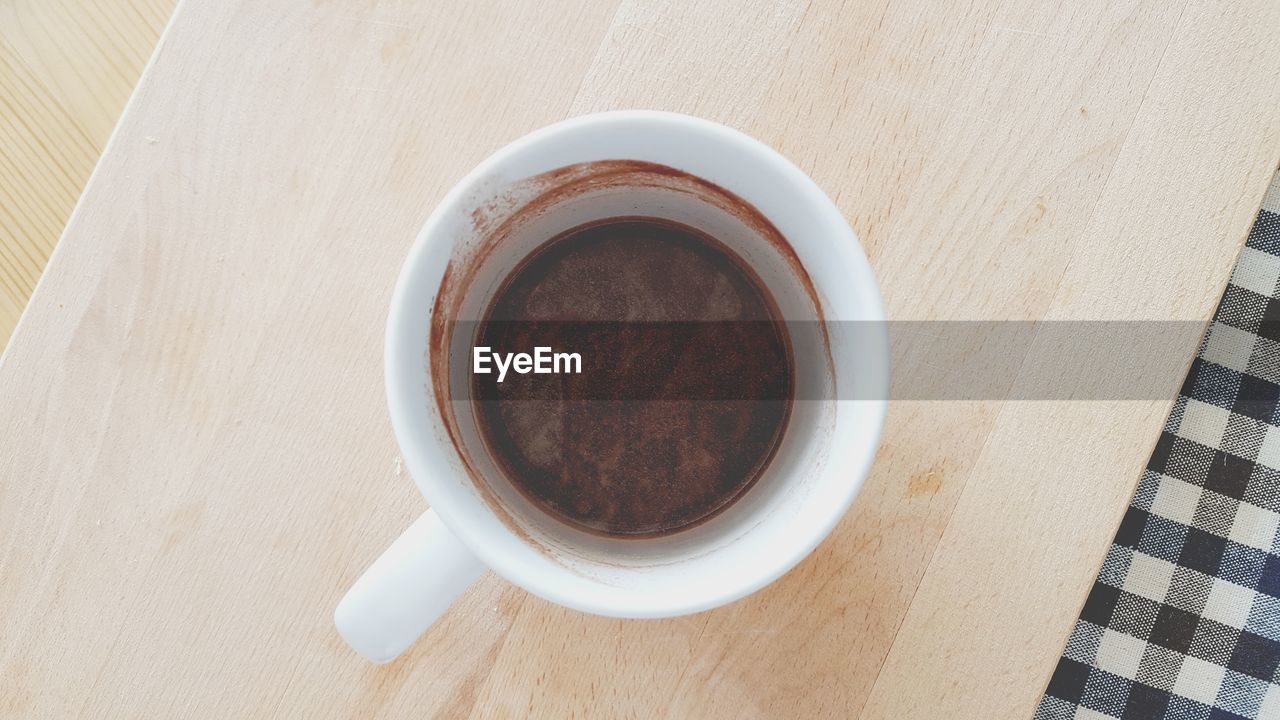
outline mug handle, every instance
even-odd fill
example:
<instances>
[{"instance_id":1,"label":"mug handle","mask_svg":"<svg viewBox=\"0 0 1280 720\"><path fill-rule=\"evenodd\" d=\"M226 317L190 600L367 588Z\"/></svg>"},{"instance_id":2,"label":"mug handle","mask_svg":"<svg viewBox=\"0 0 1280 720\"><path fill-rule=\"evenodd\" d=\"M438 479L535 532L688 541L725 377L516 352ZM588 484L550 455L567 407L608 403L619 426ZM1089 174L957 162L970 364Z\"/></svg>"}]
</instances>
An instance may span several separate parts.
<instances>
[{"instance_id":1,"label":"mug handle","mask_svg":"<svg viewBox=\"0 0 1280 720\"><path fill-rule=\"evenodd\" d=\"M434 510L428 510L391 544L359 578L338 604L333 617L340 635L356 652L375 663L389 663L431 626L459 595L477 580L486 568L482 563L439 519Z\"/></svg>"}]
</instances>

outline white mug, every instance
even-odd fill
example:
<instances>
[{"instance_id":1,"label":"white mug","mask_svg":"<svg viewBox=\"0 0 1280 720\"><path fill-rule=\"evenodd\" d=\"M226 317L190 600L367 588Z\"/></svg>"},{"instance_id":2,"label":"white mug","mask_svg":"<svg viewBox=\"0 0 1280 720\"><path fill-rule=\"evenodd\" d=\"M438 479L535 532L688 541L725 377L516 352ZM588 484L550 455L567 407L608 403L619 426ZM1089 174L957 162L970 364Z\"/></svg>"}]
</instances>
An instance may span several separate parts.
<instances>
[{"instance_id":1,"label":"white mug","mask_svg":"<svg viewBox=\"0 0 1280 720\"><path fill-rule=\"evenodd\" d=\"M343 639L372 662L390 662L421 634L487 569L545 600L585 612L621 618L659 618L703 611L741 598L785 574L829 534L856 496L875 455L886 409L888 350L880 294L858 239L834 204L808 176L773 149L733 129L682 114L622 110L573 118L522 137L482 162L446 195L419 233L399 276L390 310L385 346L385 377L390 415L405 465L431 507L368 568L338 605L334 620ZM498 474L479 443L464 400L452 400L446 385L465 381L467 342L443 332L445 320L474 317L505 275L541 241L590 220L624 215L660 217L693 226L723 241L748 262L773 295L784 318L822 331L792 340L796 359L796 402L776 454L751 489L724 511L692 528L654 539L621 539L583 533L533 507ZM672 184L663 180L662 168L674 169ZM734 213L746 206L755 220ZM626 166L636 172L597 171ZM744 201L731 208L723 198Z\"/></svg>"}]
</instances>

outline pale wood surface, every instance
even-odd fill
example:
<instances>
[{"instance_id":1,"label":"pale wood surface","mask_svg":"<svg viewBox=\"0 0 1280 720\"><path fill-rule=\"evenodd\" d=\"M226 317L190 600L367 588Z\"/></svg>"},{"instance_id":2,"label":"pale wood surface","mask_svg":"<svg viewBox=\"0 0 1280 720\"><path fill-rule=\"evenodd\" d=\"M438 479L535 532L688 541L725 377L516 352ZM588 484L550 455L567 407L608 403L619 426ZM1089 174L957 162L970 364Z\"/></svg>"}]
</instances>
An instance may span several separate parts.
<instances>
[{"instance_id":1,"label":"pale wood surface","mask_svg":"<svg viewBox=\"0 0 1280 720\"><path fill-rule=\"evenodd\" d=\"M487 575L402 661L376 668L345 650L330 622L339 594L425 505L398 464L382 398L381 337L391 286L408 244L434 203L470 166L510 138L573 113L634 105L692 112L737 126L786 152L832 194L864 240L893 318L1208 318L1280 154L1280 46L1273 41L1280 10L1274 2L837 2L593 2L341 3L187 0L177 14L74 215L0 367L0 716L724 717L1029 718L1171 403L894 403L878 461L854 510L814 555L773 586L728 608L666 622L621 622L561 610ZM1151 371L1175 394L1194 347Z\"/></svg>"},{"instance_id":2,"label":"pale wood surface","mask_svg":"<svg viewBox=\"0 0 1280 720\"><path fill-rule=\"evenodd\" d=\"M176 0L0 0L0 349L6 344L74 205L174 5Z\"/></svg>"}]
</instances>

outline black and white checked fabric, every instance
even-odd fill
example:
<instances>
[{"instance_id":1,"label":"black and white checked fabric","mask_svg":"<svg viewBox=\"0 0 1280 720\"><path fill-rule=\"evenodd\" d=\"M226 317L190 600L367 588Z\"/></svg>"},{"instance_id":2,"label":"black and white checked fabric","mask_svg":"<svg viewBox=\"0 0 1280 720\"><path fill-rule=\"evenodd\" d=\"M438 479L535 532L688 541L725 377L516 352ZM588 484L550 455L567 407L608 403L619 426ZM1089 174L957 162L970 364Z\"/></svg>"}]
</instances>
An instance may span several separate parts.
<instances>
[{"instance_id":1,"label":"black and white checked fabric","mask_svg":"<svg viewBox=\"0 0 1280 720\"><path fill-rule=\"evenodd\" d=\"M1057 720L1094 718L1218 720L1280 717L1280 305L1280 173L1274 179L1227 288L1129 508L1036 713L1035 720Z\"/></svg>"}]
</instances>

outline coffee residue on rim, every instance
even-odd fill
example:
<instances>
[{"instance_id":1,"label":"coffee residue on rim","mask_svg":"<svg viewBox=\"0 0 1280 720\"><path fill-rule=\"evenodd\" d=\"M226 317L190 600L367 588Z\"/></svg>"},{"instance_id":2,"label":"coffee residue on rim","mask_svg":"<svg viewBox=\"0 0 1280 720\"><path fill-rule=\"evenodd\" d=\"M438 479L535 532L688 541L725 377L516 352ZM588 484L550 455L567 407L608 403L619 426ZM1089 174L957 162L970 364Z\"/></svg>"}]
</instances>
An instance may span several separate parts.
<instances>
[{"instance_id":1,"label":"coffee residue on rim","mask_svg":"<svg viewBox=\"0 0 1280 720\"><path fill-rule=\"evenodd\" d=\"M620 187L660 188L691 195L728 213L770 244L782 257L808 297L820 326L828 371L833 367L822 305L812 280L787 239L756 207L725 188L670 166L636 160L607 160L565 166L521 181L507 196L532 198L512 210L501 196L472 211L473 242L449 260L433 304L427 363L431 376L434 399L449 438L477 490L511 530L537 547L543 545L513 518L485 480L462 439L460 427L449 396L449 353L453 340L453 327L462 303L481 266L497 251L516 229L564 201L587 192Z\"/></svg>"}]
</instances>

